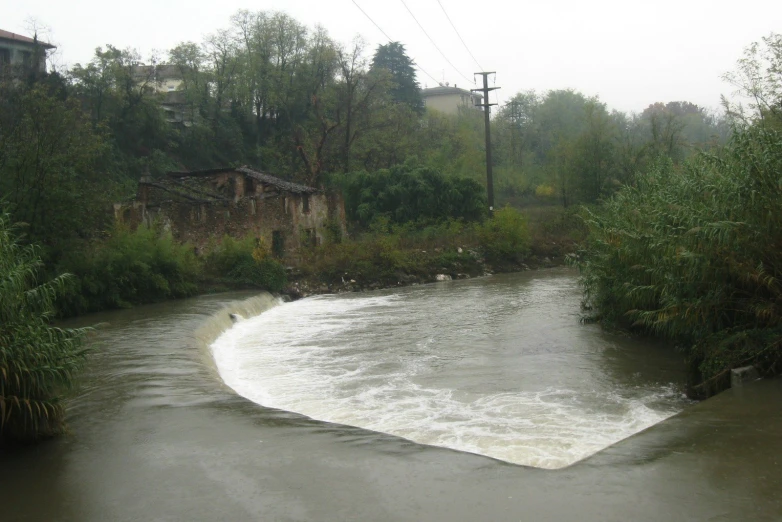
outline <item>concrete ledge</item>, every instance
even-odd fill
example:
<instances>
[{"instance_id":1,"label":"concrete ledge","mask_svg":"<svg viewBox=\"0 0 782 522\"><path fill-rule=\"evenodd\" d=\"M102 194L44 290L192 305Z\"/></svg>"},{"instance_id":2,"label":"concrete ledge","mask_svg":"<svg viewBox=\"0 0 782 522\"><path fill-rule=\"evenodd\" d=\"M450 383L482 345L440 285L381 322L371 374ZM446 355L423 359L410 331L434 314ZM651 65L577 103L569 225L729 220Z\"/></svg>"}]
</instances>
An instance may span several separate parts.
<instances>
[{"instance_id":1,"label":"concrete ledge","mask_svg":"<svg viewBox=\"0 0 782 522\"><path fill-rule=\"evenodd\" d=\"M736 368L731 370L731 387L734 388L743 386L746 382L758 380L759 376L757 369L753 366L745 366L747 367Z\"/></svg>"}]
</instances>

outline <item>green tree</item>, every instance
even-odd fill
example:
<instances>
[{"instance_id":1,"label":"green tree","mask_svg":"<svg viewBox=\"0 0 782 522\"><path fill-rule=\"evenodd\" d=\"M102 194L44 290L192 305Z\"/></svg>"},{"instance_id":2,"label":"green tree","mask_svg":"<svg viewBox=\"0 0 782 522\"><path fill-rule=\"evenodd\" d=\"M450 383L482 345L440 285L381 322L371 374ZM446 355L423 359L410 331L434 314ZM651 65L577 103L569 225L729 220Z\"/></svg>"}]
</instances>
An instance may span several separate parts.
<instances>
[{"instance_id":1,"label":"green tree","mask_svg":"<svg viewBox=\"0 0 782 522\"><path fill-rule=\"evenodd\" d=\"M385 70L389 73L394 84L390 91L393 98L396 102L406 104L414 111L420 114L424 113L424 106L417 80L413 61L406 54L405 46L398 42L391 42L387 44L378 46L373 58L371 67L373 71Z\"/></svg>"},{"instance_id":2,"label":"green tree","mask_svg":"<svg viewBox=\"0 0 782 522\"><path fill-rule=\"evenodd\" d=\"M10 216L3 213L0 217L0 440L33 440L60 433L64 425L64 410L61 393L71 384L84 356L81 345L86 329L63 329L54 327L49 323L54 315L54 300L65 288L66 276L61 276L49 281L41 280L42 264L36 247L20 245L17 237L18 231L10 226Z\"/></svg>"},{"instance_id":3,"label":"green tree","mask_svg":"<svg viewBox=\"0 0 782 522\"><path fill-rule=\"evenodd\" d=\"M755 42L744 51L744 56L738 61L736 70L726 74L722 77L737 89L736 94L748 99L748 105L751 112L746 114L742 105L730 103L727 99L723 98L723 104L733 118L743 122L757 118L765 124L778 128L782 127L782 34L772 33L760 42Z\"/></svg>"},{"instance_id":4,"label":"green tree","mask_svg":"<svg viewBox=\"0 0 782 522\"><path fill-rule=\"evenodd\" d=\"M11 211L14 221L27 223L27 234L30 240L40 243L47 248L47 256L64 248L68 241L78 237L87 237L104 226L109 215L112 194L116 191L117 183L99 169L107 149L101 127L95 131L75 99L63 100L58 91L53 92L45 85L37 84L30 88L7 84L0 87L0 193L4 198L0 205Z\"/></svg>"}]
</instances>

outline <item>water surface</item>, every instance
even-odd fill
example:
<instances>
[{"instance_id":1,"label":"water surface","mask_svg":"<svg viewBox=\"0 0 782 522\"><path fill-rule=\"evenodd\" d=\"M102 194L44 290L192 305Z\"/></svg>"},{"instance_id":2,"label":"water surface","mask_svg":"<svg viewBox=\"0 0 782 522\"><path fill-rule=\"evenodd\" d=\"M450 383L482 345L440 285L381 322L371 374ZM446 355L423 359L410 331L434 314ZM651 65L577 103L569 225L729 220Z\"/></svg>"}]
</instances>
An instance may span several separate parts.
<instances>
[{"instance_id":1,"label":"water surface","mask_svg":"<svg viewBox=\"0 0 782 522\"><path fill-rule=\"evenodd\" d=\"M782 384L778 381L761 382L684 408L682 412L564 469L550 470L526 467L343 424L323 422L283 410L261 406L236 394L219 377L206 345L229 323L229 310L249 315L258 307L236 305L248 294L226 294L175 301L81 318L81 324L109 323L94 338L94 352L68 406L69 435L32 448L0 451L0 521L205 521L226 520L303 521L528 521L633 522L782 520ZM623 350L625 341L606 336L610 349L575 358L628 390L666 385L679 370L671 357L649 349ZM563 271L527 273L516 280L523 287L527 279L562 279ZM515 323L492 333L507 347L514 335ZM429 285L408 290L436 294L450 289L450 285ZM551 309L538 317L577 315L578 310ZM561 379L573 386L572 374L565 373ZM518 376L518 368L508 365L510 375ZM426 387L449 386L430 380ZM498 275L489 285L504 281ZM471 315L484 313L478 306ZM597 393L610 383L595 387Z\"/></svg>"},{"instance_id":2,"label":"water surface","mask_svg":"<svg viewBox=\"0 0 782 522\"><path fill-rule=\"evenodd\" d=\"M552 469L564 467L675 414L687 403L680 391L682 360L671 348L603 333L598 327L579 323L579 289L570 271L548 271L531 275L513 274L364 294L319 296L285 304L237 325L211 346L222 378L238 393L262 405L300 413L316 419L347 424L399 436L418 442L481 454L514 463Z\"/></svg>"}]
</instances>

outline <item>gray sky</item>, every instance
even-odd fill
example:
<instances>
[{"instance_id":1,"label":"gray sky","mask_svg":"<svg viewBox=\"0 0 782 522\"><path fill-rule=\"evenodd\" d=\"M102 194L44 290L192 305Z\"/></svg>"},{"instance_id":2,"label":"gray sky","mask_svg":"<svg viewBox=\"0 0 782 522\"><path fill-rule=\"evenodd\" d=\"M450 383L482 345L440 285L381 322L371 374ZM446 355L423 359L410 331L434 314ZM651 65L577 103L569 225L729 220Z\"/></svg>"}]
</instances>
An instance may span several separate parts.
<instances>
[{"instance_id":1,"label":"gray sky","mask_svg":"<svg viewBox=\"0 0 782 522\"><path fill-rule=\"evenodd\" d=\"M732 88L719 77L732 68L746 46L773 31L782 31L782 0L707 1L701 0L614 1L610 0L543 0L482 2L454 0L439 0L484 70L497 71L498 98L501 103L520 90L574 88L588 95L597 95L611 108L636 112L657 101L687 100L708 107L718 107L720 94L730 94ZM27 0L23 2L7 2L0 10L0 28L24 34L30 17L51 29L50 40L59 46L60 60L65 64L90 61L94 48L109 43L118 47L136 47L145 57L154 49L165 51L182 41L202 41L203 36L228 25L229 17L239 9L282 10L308 26L323 25L335 40L348 44L358 33L369 43L369 54L386 39L350 0L194 0L175 2L159 0L108 3L104 0ZM440 55L399 0L355 0L391 38L405 44L411 57L437 80L470 89L473 72L479 70L450 25L437 0L404 0L410 9L455 68ZM419 71L420 84L433 86L436 82Z\"/></svg>"}]
</instances>

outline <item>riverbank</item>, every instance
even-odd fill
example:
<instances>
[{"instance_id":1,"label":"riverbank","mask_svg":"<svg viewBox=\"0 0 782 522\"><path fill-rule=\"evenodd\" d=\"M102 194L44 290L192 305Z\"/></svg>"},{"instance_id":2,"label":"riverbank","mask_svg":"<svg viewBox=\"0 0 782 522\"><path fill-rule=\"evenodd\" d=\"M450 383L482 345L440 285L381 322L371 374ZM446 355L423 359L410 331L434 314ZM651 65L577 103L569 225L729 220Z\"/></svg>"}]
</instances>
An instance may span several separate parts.
<instances>
[{"instance_id":1,"label":"riverbank","mask_svg":"<svg viewBox=\"0 0 782 522\"><path fill-rule=\"evenodd\" d=\"M281 293L293 300L313 295L368 291L389 288L412 286L443 281L467 279L501 273L511 273L566 266L564 256L554 257L530 255L521 262L510 262L502 264L489 264L475 249L464 252L455 251L456 259L450 263L442 263L430 262L423 265L423 269L416 270L411 273L399 270L389 275L378 277L363 277L347 271L337 280L292 267L288 272L288 283Z\"/></svg>"},{"instance_id":2,"label":"riverbank","mask_svg":"<svg viewBox=\"0 0 782 522\"><path fill-rule=\"evenodd\" d=\"M359 234L356 238L320 246L302 252L294 265L287 268L288 283L282 292L293 299L320 294L363 291L416 285L447 280L467 279L498 273L509 273L564 266L566 256L575 252L585 237L584 225L575 213L556 207L539 207L518 211L507 208L495 213L494 226L487 224L469 226L455 221L423 228L390 228L377 232Z\"/></svg>"}]
</instances>

